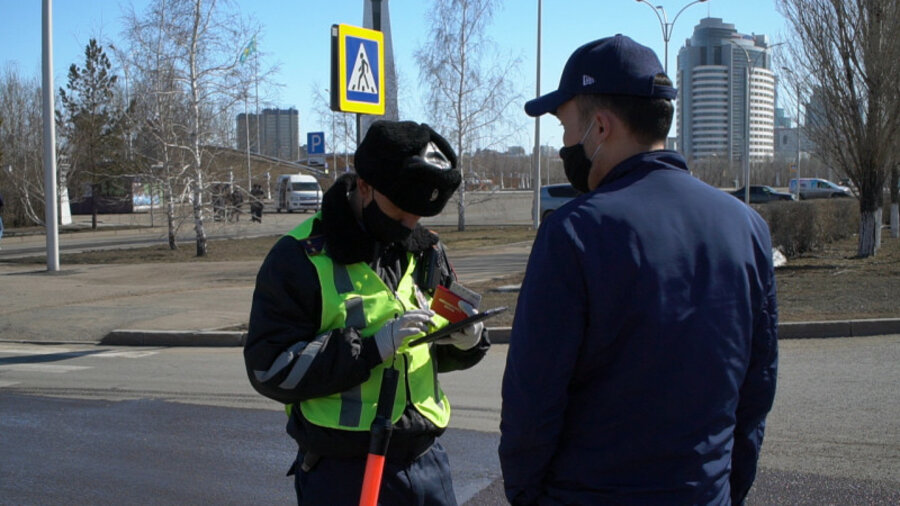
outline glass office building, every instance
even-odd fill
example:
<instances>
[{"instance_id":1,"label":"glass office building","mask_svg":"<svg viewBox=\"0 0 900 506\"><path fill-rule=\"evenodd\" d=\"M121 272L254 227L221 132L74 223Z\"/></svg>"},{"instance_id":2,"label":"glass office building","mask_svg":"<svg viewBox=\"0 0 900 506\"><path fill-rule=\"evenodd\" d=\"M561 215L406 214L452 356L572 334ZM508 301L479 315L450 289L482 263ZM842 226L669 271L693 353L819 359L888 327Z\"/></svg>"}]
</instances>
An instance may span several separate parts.
<instances>
[{"instance_id":1,"label":"glass office building","mask_svg":"<svg viewBox=\"0 0 900 506\"><path fill-rule=\"evenodd\" d=\"M742 161L746 140L749 135L751 162L774 157L774 137L776 90L769 42L766 35L747 35L738 33L733 24L725 23L719 18L704 18L695 28L692 36L678 52L677 69L678 104L676 117L678 145L682 153L691 161L715 157L735 162ZM746 107L749 99L750 107L748 133ZM746 72L749 66L750 71L749 90Z\"/></svg>"}]
</instances>

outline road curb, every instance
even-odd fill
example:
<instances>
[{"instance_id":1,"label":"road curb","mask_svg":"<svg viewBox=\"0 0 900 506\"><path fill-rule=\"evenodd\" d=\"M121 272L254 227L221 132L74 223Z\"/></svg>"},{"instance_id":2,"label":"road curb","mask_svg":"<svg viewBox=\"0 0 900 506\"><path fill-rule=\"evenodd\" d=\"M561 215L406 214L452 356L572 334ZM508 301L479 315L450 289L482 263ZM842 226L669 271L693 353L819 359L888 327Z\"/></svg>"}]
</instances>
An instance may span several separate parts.
<instances>
[{"instance_id":1,"label":"road curb","mask_svg":"<svg viewBox=\"0 0 900 506\"><path fill-rule=\"evenodd\" d=\"M105 345L130 346L189 346L234 347L243 346L246 340L247 333L242 331L148 330L131 330L117 329L106 335L98 344ZM794 322L785 322L778 325L778 339L803 339L870 336L881 335L900 334L900 318ZM488 327L491 342L497 344L506 344L510 343L511 327Z\"/></svg>"},{"instance_id":2,"label":"road curb","mask_svg":"<svg viewBox=\"0 0 900 506\"><path fill-rule=\"evenodd\" d=\"M232 347L243 346L246 340L246 332L238 331L197 331L171 330L167 331L149 330L124 330L119 329L109 332L98 344L105 345L128 346L194 346L217 347Z\"/></svg>"},{"instance_id":3,"label":"road curb","mask_svg":"<svg viewBox=\"0 0 900 506\"><path fill-rule=\"evenodd\" d=\"M866 336L896 334L900 333L900 318L883 318L879 319L867 319L831 321L787 322L778 324L778 334L780 339L826 338L841 337L861 337Z\"/></svg>"},{"instance_id":4,"label":"road curb","mask_svg":"<svg viewBox=\"0 0 900 506\"><path fill-rule=\"evenodd\" d=\"M849 337L859 337L881 335L900 334L900 318L885 318L881 319L871 319L828 321L784 322L778 325L778 339L803 339ZM491 342L498 344L508 344L511 332L511 327L498 327L489 329Z\"/></svg>"}]
</instances>

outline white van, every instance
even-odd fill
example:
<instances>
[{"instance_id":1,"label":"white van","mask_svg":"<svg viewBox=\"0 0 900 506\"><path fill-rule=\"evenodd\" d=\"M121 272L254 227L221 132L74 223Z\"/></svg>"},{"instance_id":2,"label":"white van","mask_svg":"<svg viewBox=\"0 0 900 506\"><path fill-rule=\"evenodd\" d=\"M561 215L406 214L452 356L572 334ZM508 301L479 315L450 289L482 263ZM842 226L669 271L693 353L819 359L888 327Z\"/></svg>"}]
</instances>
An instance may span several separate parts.
<instances>
[{"instance_id":1,"label":"white van","mask_svg":"<svg viewBox=\"0 0 900 506\"><path fill-rule=\"evenodd\" d=\"M317 212L321 207L323 192L318 182L313 176L297 174L280 175L277 180L275 201L276 211L280 213L283 209L290 213L296 210Z\"/></svg>"},{"instance_id":2,"label":"white van","mask_svg":"<svg viewBox=\"0 0 900 506\"><path fill-rule=\"evenodd\" d=\"M852 196L851 190L847 187L838 185L825 179L815 178L801 178L799 179L791 179L789 183L789 189L790 193L797 194L799 189L799 198L803 199L841 197L848 197Z\"/></svg>"}]
</instances>

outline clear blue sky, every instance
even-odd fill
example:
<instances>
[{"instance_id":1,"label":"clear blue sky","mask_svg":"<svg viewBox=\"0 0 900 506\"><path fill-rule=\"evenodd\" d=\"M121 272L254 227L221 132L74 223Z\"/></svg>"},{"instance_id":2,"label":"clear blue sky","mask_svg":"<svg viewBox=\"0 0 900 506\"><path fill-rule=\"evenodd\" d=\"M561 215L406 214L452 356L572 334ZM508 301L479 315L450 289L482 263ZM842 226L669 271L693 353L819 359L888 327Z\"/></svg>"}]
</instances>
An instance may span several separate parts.
<instances>
[{"instance_id":1,"label":"clear blue sky","mask_svg":"<svg viewBox=\"0 0 900 506\"><path fill-rule=\"evenodd\" d=\"M312 89L329 87L330 57L330 25L338 23L362 26L363 0L296 1L238 0L237 4L243 13L257 19L264 28L257 42L265 60L261 64L278 64L282 68L274 80L283 85L265 100L273 106L298 108L300 115L301 143L305 143L306 132L322 130L330 134L330 125L321 125L313 111ZM664 48L660 24L650 7L632 0L543 0L541 93L555 89L564 63L573 50L585 42L617 33L625 34L654 49L662 61ZM131 3L139 13L143 11L148 0L55 0L53 4L54 72L55 88L64 87L68 66L73 63L83 64L83 49L90 38L95 37L102 41L117 41L120 37L123 7ZM400 78L400 110L402 118L425 121L420 105L423 94L412 53L427 40L428 24L425 15L431 0L389 0L395 60ZM783 39L786 32L784 20L776 11L775 0L740 1L732 0L711 0L691 6L675 22L669 46L669 72L674 76L677 52L700 19L707 16L722 18L743 33L767 34L775 42ZM41 59L41 0L0 0L0 45L3 49L2 66L16 64L22 74L40 77ZM512 77L524 98L535 96L537 0L507 0L495 17L491 33L501 50L522 58L519 74ZM555 117L547 116L541 122L541 144L561 146L561 129ZM533 145L534 121L521 112L521 125L513 139L505 144L529 147ZM688 1L655 0L654 4L663 6L671 19Z\"/></svg>"}]
</instances>

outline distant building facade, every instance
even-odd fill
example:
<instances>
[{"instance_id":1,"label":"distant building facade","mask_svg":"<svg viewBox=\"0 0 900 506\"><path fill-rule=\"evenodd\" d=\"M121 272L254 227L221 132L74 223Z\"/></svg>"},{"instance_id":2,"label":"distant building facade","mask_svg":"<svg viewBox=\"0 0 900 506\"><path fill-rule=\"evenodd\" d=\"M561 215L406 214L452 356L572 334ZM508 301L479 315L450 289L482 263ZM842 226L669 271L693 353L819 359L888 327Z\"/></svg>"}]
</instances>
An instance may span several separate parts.
<instances>
[{"instance_id":1,"label":"distant building facade","mask_svg":"<svg viewBox=\"0 0 900 506\"><path fill-rule=\"evenodd\" d=\"M725 23L719 18L703 18L695 28L692 36L679 51L677 66L678 105L676 122L678 149L689 159L702 159L712 157L738 162L743 158L745 139L750 138L750 160L755 161L773 158L775 149L774 142L776 87L767 35L746 35L738 33L733 24ZM748 99L750 103L750 124L748 133L746 109ZM749 90L745 72L749 64L751 70Z\"/></svg>"},{"instance_id":2,"label":"distant building facade","mask_svg":"<svg viewBox=\"0 0 900 506\"><path fill-rule=\"evenodd\" d=\"M775 128L790 128L792 121L791 117L785 112L784 108L778 107L775 110Z\"/></svg>"},{"instance_id":3,"label":"distant building facade","mask_svg":"<svg viewBox=\"0 0 900 506\"><path fill-rule=\"evenodd\" d=\"M299 112L293 108L287 109L264 109L260 115L242 113L237 115L236 126L237 150L242 151L247 151L248 142L250 152L289 161L296 161L300 158L299 145Z\"/></svg>"}]
</instances>

